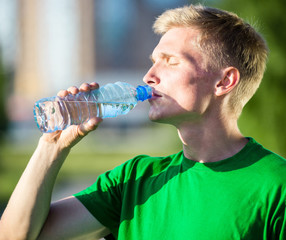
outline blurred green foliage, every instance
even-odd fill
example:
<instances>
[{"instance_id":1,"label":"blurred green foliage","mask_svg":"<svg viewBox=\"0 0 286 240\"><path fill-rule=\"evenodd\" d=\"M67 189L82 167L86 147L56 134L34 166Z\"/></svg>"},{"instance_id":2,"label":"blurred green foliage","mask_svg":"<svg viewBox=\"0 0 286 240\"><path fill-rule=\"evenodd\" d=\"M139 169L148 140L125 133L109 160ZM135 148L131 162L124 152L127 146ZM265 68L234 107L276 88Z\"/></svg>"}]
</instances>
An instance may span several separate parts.
<instances>
[{"instance_id":1,"label":"blurred green foliage","mask_svg":"<svg viewBox=\"0 0 286 240\"><path fill-rule=\"evenodd\" d=\"M1 177L4 173L5 172L4 167L3 168L4 162L2 156L3 149L2 147L4 135L6 132L8 125L8 120L6 112L5 90L5 88L7 81L7 75L5 74L4 67L1 60L2 60L1 57L0 58L0 206L2 202L3 202L1 198L2 189L6 186L5 185L3 181L1 181ZM1 56L1 50L0 52L0 56ZM0 213L1 211L1 206L0 208Z\"/></svg>"},{"instance_id":2,"label":"blurred green foliage","mask_svg":"<svg viewBox=\"0 0 286 240\"><path fill-rule=\"evenodd\" d=\"M285 0L261 0L258 2L254 0L223 0L210 2L210 6L221 8L235 13L251 24L263 35L267 42L270 52L266 73L259 89L251 101L247 104L241 117L239 123L240 128L244 135L253 137L267 148L285 157L286 157L286 98L285 92L286 86L286 62L285 58L286 54L286 25L285 4Z\"/></svg>"}]
</instances>

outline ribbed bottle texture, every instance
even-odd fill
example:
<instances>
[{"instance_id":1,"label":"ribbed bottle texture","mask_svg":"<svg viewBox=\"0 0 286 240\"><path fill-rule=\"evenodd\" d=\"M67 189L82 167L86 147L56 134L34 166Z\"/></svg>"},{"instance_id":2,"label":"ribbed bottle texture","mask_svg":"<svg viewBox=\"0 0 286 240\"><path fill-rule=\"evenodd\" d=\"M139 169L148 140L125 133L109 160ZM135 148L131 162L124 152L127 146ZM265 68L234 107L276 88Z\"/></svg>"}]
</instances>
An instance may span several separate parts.
<instances>
[{"instance_id":1,"label":"ribbed bottle texture","mask_svg":"<svg viewBox=\"0 0 286 240\"><path fill-rule=\"evenodd\" d=\"M136 106L139 100L143 101L152 97L152 89L148 86L139 86L136 88L127 83L118 82L113 84L108 84L95 90L88 92L81 92L75 95L69 95L63 98L58 97L44 98L36 102L34 108L34 117L38 127L41 131L46 133L64 129L71 125L78 125L88 120L93 117L111 118L120 115L126 114Z\"/></svg>"}]
</instances>

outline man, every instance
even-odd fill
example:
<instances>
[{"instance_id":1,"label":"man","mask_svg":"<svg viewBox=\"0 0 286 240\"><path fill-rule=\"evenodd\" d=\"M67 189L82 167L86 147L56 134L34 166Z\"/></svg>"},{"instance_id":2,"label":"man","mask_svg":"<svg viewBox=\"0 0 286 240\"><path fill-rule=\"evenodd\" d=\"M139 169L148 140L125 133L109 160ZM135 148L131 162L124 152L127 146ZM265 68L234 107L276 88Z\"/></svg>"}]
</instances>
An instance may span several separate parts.
<instances>
[{"instance_id":1,"label":"man","mask_svg":"<svg viewBox=\"0 0 286 240\"><path fill-rule=\"evenodd\" d=\"M221 10L191 5L191 6L167 11L158 18L154 25L155 32L161 34L162 38L154 50L151 57L153 64L143 80L153 88L153 96L150 102L149 116L152 121L170 124L176 127L183 146L183 151L167 157L152 157L141 155L100 176L94 185L80 193L49 205L53 184L61 166L72 147L82 138L97 127L101 119L95 118L79 126L72 126L65 130L42 136L38 146L10 199L2 218L0 227L1 239L90 239L103 237L110 233L117 239L286 239L285 210L286 164L285 159L265 149L252 138L245 138L238 129L237 121L243 107L252 96L258 87L264 73L268 50L264 40L253 28L235 15ZM60 96L94 89L99 86L95 83L82 85L80 89L73 87L59 93Z\"/></svg>"}]
</instances>

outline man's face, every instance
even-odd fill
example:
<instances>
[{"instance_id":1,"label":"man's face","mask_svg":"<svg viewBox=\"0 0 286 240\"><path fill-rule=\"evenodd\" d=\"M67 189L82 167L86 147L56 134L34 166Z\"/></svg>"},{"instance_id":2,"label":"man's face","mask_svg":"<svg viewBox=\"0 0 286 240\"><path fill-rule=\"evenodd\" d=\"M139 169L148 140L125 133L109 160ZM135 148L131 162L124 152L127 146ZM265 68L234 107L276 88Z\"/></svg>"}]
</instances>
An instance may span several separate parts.
<instances>
[{"instance_id":1,"label":"man's face","mask_svg":"<svg viewBox=\"0 0 286 240\"><path fill-rule=\"evenodd\" d=\"M154 50L151 57L153 64L145 76L143 80L154 89L154 94L153 98L149 100L150 104L149 118L153 121L169 123L176 126L183 122L197 120L207 113L212 101L214 94L215 78L219 76L210 70L208 72L206 55L201 53L197 45L197 39L200 31L189 28L173 28L163 35L160 41Z\"/></svg>"}]
</instances>

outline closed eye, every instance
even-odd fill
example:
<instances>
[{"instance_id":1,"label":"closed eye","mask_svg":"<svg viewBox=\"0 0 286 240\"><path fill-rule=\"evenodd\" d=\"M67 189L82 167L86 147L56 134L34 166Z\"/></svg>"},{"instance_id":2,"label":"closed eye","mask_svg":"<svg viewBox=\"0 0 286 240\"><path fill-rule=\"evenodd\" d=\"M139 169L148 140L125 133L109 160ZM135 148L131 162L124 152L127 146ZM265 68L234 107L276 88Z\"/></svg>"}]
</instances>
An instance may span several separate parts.
<instances>
[{"instance_id":1,"label":"closed eye","mask_svg":"<svg viewBox=\"0 0 286 240\"><path fill-rule=\"evenodd\" d=\"M167 60L168 64L172 66L178 65L179 63L178 59L177 59L174 57L169 57Z\"/></svg>"},{"instance_id":2,"label":"closed eye","mask_svg":"<svg viewBox=\"0 0 286 240\"><path fill-rule=\"evenodd\" d=\"M165 61L168 65L173 66L178 65L180 62L178 58L169 54L163 53L161 53L159 58ZM156 62L153 56L151 54L149 57L152 63L154 64Z\"/></svg>"}]
</instances>

